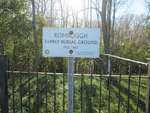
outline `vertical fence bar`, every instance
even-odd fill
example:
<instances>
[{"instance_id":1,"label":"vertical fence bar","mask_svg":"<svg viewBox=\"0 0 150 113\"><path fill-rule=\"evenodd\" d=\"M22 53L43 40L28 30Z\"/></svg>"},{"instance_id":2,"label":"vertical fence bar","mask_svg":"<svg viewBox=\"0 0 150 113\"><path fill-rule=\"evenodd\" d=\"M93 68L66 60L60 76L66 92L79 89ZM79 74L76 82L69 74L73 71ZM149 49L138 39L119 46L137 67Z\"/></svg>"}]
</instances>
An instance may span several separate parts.
<instances>
[{"instance_id":1,"label":"vertical fence bar","mask_svg":"<svg viewBox=\"0 0 150 113\"><path fill-rule=\"evenodd\" d=\"M63 106L62 104L63 108L63 113L65 113L65 74L63 74L63 98L62 102L63 100Z\"/></svg>"},{"instance_id":2,"label":"vertical fence bar","mask_svg":"<svg viewBox=\"0 0 150 113\"><path fill-rule=\"evenodd\" d=\"M118 101L118 113L120 113L120 105L121 101L120 103L121 99L121 75L122 77L121 70L121 65L119 65L119 81L118 85L119 83L118 94L118 98L119 96Z\"/></svg>"},{"instance_id":3,"label":"vertical fence bar","mask_svg":"<svg viewBox=\"0 0 150 113\"><path fill-rule=\"evenodd\" d=\"M81 106L81 113L83 113L83 73L81 76L81 85L80 83L81 87L80 95L81 97L81 104L80 102Z\"/></svg>"},{"instance_id":4,"label":"vertical fence bar","mask_svg":"<svg viewBox=\"0 0 150 113\"><path fill-rule=\"evenodd\" d=\"M53 89L54 93L53 91L54 95L54 113L57 113L57 110L56 105L57 107L56 103L57 105L56 98L56 71L53 76L54 78L53 77L54 81L53 85L54 91Z\"/></svg>"},{"instance_id":5,"label":"vertical fence bar","mask_svg":"<svg viewBox=\"0 0 150 113\"><path fill-rule=\"evenodd\" d=\"M30 82L30 78L31 74L30 76L30 70L28 68L28 109L29 113L31 113L31 109L30 104L31 106L30 102L31 104L31 97L30 99L31 94L30 87L31 89Z\"/></svg>"},{"instance_id":6,"label":"vertical fence bar","mask_svg":"<svg viewBox=\"0 0 150 113\"><path fill-rule=\"evenodd\" d=\"M93 100L93 89L92 91L93 85L93 69L91 61L89 66L90 72L90 93L89 91L90 97L90 112L92 113L93 112L93 108L92 104Z\"/></svg>"},{"instance_id":7,"label":"vertical fence bar","mask_svg":"<svg viewBox=\"0 0 150 113\"><path fill-rule=\"evenodd\" d=\"M149 78L148 79L148 83L146 84L148 84L147 88L147 92L146 105L146 113L150 113L150 58L146 59L148 60L148 74Z\"/></svg>"},{"instance_id":8,"label":"vertical fence bar","mask_svg":"<svg viewBox=\"0 0 150 113\"><path fill-rule=\"evenodd\" d=\"M92 90L92 85L93 85L93 76L91 72L91 76L90 76L90 91L89 94L90 94L90 111L91 111L91 113L93 112L93 105L92 105L92 100L93 100L93 90ZM90 94L91 93L91 94Z\"/></svg>"},{"instance_id":9,"label":"vertical fence bar","mask_svg":"<svg viewBox=\"0 0 150 113\"><path fill-rule=\"evenodd\" d=\"M6 73L7 69L8 65L7 67L8 64L6 56L2 56L4 55L0 56L0 99L1 109L2 113L8 113L9 109L8 111L8 92L7 79L8 79L7 76L7 71Z\"/></svg>"},{"instance_id":10,"label":"vertical fence bar","mask_svg":"<svg viewBox=\"0 0 150 113\"><path fill-rule=\"evenodd\" d=\"M128 94L127 107L127 113L130 113L130 90L131 78L131 67L129 63L128 70L129 75L128 80Z\"/></svg>"},{"instance_id":11,"label":"vertical fence bar","mask_svg":"<svg viewBox=\"0 0 150 113\"><path fill-rule=\"evenodd\" d=\"M111 75L109 75L108 80L108 113L110 113L110 105L111 93Z\"/></svg>"},{"instance_id":12,"label":"vertical fence bar","mask_svg":"<svg viewBox=\"0 0 150 113\"><path fill-rule=\"evenodd\" d=\"M20 71L19 75L20 73L19 77L20 75L20 105L21 113L23 113L22 104L22 87L23 89L22 84L22 76Z\"/></svg>"},{"instance_id":13,"label":"vertical fence bar","mask_svg":"<svg viewBox=\"0 0 150 113\"><path fill-rule=\"evenodd\" d=\"M109 55L108 57L108 75L109 73L108 80L108 113L110 113L110 103L111 99L110 101L111 97L111 59Z\"/></svg>"},{"instance_id":14,"label":"vertical fence bar","mask_svg":"<svg viewBox=\"0 0 150 113\"><path fill-rule=\"evenodd\" d=\"M48 77L47 72L48 68L47 67L49 66L46 66L45 73L46 79L45 83L46 81L46 87L45 91L46 89L45 99L46 103L45 105L46 109L45 107L45 112L48 113Z\"/></svg>"},{"instance_id":15,"label":"vertical fence bar","mask_svg":"<svg viewBox=\"0 0 150 113\"><path fill-rule=\"evenodd\" d=\"M139 65L139 73L138 71L139 76L138 85L138 89L137 102L137 107L136 110L137 108L137 113L139 113L139 107L138 109L139 105L139 101L140 95L141 81L141 65Z\"/></svg>"},{"instance_id":16,"label":"vertical fence bar","mask_svg":"<svg viewBox=\"0 0 150 113\"><path fill-rule=\"evenodd\" d=\"M102 76L100 74L99 79L99 113L101 113L101 107L102 99L101 101L102 93Z\"/></svg>"},{"instance_id":17,"label":"vertical fence bar","mask_svg":"<svg viewBox=\"0 0 150 113\"><path fill-rule=\"evenodd\" d=\"M28 79L27 77L28 81L28 113L31 113L30 102L31 104L30 94L31 96L30 87L31 87L30 84L30 75L31 77L30 68L30 58L28 53L28 65L27 63L28 67L28 70L27 68L28 74L27 72Z\"/></svg>"},{"instance_id":18,"label":"vertical fence bar","mask_svg":"<svg viewBox=\"0 0 150 113\"><path fill-rule=\"evenodd\" d=\"M39 76L37 71L36 74L36 82L37 80L36 85L36 113L39 113L39 106L40 108L39 103Z\"/></svg>"},{"instance_id":19,"label":"vertical fence bar","mask_svg":"<svg viewBox=\"0 0 150 113\"><path fill-rule=\"evenodd\" d=\"M12 98L13 100L12 101L13 113L16 113L15 102L15 75L12 70Z\"/></svg>"}]
</instances>

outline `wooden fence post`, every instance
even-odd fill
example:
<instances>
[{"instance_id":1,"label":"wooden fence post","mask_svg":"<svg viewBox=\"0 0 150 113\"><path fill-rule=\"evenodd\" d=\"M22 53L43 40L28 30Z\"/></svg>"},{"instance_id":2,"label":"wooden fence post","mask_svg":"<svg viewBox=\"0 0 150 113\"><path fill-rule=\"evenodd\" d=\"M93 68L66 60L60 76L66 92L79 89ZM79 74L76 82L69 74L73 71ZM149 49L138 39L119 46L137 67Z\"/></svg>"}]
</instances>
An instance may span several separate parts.
<instances>
[{"instance_id":1,"label":"wooden fence post","mask_svg":"<svg viewBox=\"0 0 150 113\"><path fill-rule=\"evenodd\" d=\"M149 75L148 81L147 92L146 105L146 113L150 113L150 58L146 59L148 60L148 77Z\"/></svg>"},{"instance_id":2,"label":"wooden fence post","mask_svg":"<svg viewBox=\"0 0 150 113\"><path fill-rule=\"evenodd\" d=\"M8 64L6 56L2 55L0 55L0 101L1 109L1 113L8 113L8 94L7 79L7 71L6 73L7 69L7 64Z\"/></svg>"}]
</instances>

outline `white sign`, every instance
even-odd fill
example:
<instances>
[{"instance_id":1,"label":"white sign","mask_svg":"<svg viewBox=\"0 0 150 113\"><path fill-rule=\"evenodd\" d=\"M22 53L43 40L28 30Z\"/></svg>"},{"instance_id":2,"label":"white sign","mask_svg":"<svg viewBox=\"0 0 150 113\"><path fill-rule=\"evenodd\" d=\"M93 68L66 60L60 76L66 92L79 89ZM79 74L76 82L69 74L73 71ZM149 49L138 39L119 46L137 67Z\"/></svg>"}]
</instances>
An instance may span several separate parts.
<instances>
[{"instance_id":1,"label":"white sign","mask_svg":"<svg viewBox=\"0 0 150 113\"><path fill-rule=\"evenodd\" d=\"M44 27L43 30L43 56L46 57L71 57L94 58L99 57L99 53L100 49L99 50L100 44L100 29L94 28L52 28Z\"/></svg>"}]
</instances>

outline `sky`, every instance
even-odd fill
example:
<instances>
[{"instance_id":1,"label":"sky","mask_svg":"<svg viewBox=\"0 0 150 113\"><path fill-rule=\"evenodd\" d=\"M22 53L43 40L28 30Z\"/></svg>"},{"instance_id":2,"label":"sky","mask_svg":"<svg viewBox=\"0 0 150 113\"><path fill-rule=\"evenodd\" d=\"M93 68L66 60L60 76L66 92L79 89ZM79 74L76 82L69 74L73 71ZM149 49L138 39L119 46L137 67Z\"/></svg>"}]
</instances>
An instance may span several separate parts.
<instances>
[{"instance_id":1,"label":"sky","mask_svg":"<svg viewBox=\"0 0 150 113\"><path fill-rule=\"evenodd\" d=\"M124 8L121 8L121 9L118 13L117 15L120 16L118 15L128 14L132 14L139 15L146 14L147 13L146 4L145 0L128 0L128 4L127 2Z\"/></svg>"},{"instance_id":2,"label":"sky","mask_svg":"<svg viewBox=\"0 0 150 113\"><path fill-rule=\"evenodd\" d=\"M130 14L140 15L148 13L147 12L145 0L126 0L129 2L124 3L126 4L121 5L119 9L118 8L116 16L119 17L123 15ZM68 4L69 9L73 9L74 11L78 11L82 9L83 9L83 0L65 0L63 1L68 1L64 4ZM96 0L92 0L94 1ZM100 2L101 4L101 1Z\"/></svg>"},{"instance_id":3,"label":"sky","mask_svg":"<svg viewBox=\"0 0 150 113\"><path fill-rule=\"evenodd\" d=\"M133 0L133 3L131 9L130 7L131 12L134 12L136 14L141 14L146 13L146 5L145 0Z\"/></svg>"},{"instance_id":4,"label":"sky","mask_svg":"<svg viewBox=\"0 0 150 113\"><path fill-rule=\"evenodd\" d=\"M147 0L124 0L127 1L125 4L121 5L119 9L117 9L116 16L116 18L119 18L123 16L124 15L130 14L139 15L147 15L146 3L144 2ZM83 10L83 6L85 6L86 4L86 7L88 3L86 2L89 0L62 0L62 4L64 12L67 12L68 14L68 8L69 10L69 14L70 16L68 17L72 18L71 14L72 15L73 13L79 15L78 16L78 18L79 18L83 19L83 15L88 15L84 13ZM96 16L95 10L91 11L93 12L92 15L92 19L97 19L97 14ZM58 7L60 10L60 6L59 2L57 2L58 4L55 6ZM101 4L102 0L99 0L99 4ZM86 1L84 5L83 2L83 1ZM59 0L53 0L55 1L61 1ZM88 14L89 15L90 10L86 10L89 11ZM89 17L88 17L89 19L91 18ZM95 1L97 0L92 0ZM76 13L73 12L78 12ZM48 8L50 8L49 6Z\"/></svg>"}]
</instances>

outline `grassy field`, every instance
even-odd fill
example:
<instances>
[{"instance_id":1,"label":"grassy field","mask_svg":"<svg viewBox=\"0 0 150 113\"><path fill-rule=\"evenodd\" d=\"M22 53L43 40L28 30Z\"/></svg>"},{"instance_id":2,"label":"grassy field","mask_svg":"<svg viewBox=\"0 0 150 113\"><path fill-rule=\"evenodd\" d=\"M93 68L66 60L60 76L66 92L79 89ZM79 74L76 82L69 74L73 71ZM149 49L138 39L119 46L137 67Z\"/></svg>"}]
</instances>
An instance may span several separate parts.
<instances>
[{"instance_id":1,"label":"grassy field","mask_svg":"<svg viewBox=\"0 0 150 113\"><path fill-rule=\"evenodd\" d=\"M130 77L130 81L128 77L110 77L112 78L101 76L88 76L82 75L84 76L74 76L74 113L116 113L118 112L123 113L127 113L128 111L131 113L145 113L145 106L146 86L146 78L141 78L139 85L139 77ZM39 76L33 75L25 74L21 76L19 75L11 75L8 82L9 92L9 107L10 113L16 112L17 113L22 113L20 112L26 113L30 112L31 113L37 113L39 109L39 113L67 113L67 75L37 75ZM130 88L129 86L130 83Z\"/></svg>"}]
</instances>

